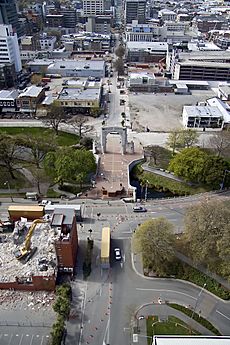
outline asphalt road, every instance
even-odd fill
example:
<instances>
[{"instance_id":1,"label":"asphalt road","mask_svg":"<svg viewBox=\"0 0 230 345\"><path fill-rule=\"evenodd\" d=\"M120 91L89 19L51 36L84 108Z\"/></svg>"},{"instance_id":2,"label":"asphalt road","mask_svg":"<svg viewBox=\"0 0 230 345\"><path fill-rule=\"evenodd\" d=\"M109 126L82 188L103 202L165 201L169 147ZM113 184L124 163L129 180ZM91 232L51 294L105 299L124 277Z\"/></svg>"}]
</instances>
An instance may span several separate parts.
<instances>
[{"instance_id":1,"label":"asphalt road","mask_svg":"<svg viewBox=\"0 0 230 345\"><path fill-rule=\"evenodd\" d=\"M0 344L3 345L47 345L50 335L49 336L50 330L50 328L43 328L37 327L39 328L29 327L18 327L0 326Z\"/></svg>"}]
</instances>

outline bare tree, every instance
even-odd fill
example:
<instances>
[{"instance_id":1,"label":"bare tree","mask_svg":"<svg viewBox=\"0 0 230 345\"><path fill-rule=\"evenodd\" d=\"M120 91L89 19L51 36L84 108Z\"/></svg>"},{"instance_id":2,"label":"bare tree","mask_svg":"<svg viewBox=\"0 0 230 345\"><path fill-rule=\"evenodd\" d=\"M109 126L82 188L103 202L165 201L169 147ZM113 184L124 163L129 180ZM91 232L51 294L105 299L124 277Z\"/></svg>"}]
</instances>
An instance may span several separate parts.
<instances>
[{"instance_id":1,"label":"bare tree","mask_svg":"<svg viewBox=\"0 0 230 345\"><path fill-rule=\"evenodd\" d=\"M45 123L53 128L56 134L57 136L59 132L59 128L60 124L66 121L66 118L64 110L59 104L57 101L54 101L50 106L48 109L46 118L44 119Z\"/></svg>"},{"instance_id":2,"label":"bare tree","mask_svg":"<svg viewBox=\"0 0 230 345\"><path fill-rule=\"evenodd\" d=\"M16 179L14 172L17 169L16 166L18 162L18 155L21 149L19 145L18 144L17 139L10 136L4 133L3 133L1 134L0 135L0 166L4 167L8 172L10 175L12 179Z\"/></svg>"},{"instance_id":3,"label":"bare tree","mask_svg":"<svg viewBox=\"0 0 230 345\"><path fill-rule=\"evenodd\" d=\"M216 153L218 157L223 156L224 156L229 153L230 147L230 131L220 131L222 132L218 132L212 136L209 140L209 145L210 143L211 148L213 148Z\"/></svg>"},{"instance_id":4,"label":"bare tree","mask_svg":"<svg viewBox=\"0 0 230 345\"><path fill-rule=\"evenodd\" d=\"M93 130L93 126L85 124L88 122L88 117L86 116L80 115L76 115L78 116L74 116L68 123L73 127L75 133L76 131L81 139L82 137L82 132L87 133Z\"/></svg>"},{"instance_id":5,"label":"bare tree","mask_svg":"<svg viewBox=\"0 0 230 345\"><path fill-rule=\"evenodd\" d=\"M115 53L118 58L123 58L123 57L125 53L125 49L123 45L121 44L115 49Z\"/></svg>"},{"instance_id":6,"label":"bare tree","mask_svg":"<svg viewBox=\"0 0 230 345\"><path fill-rule=\"evenodd\" d=\"M116 70L118 73L118 75L124 75L124 63L122 58L118 58L114 63L114 66Z\"/></svg>"}]
</instances>

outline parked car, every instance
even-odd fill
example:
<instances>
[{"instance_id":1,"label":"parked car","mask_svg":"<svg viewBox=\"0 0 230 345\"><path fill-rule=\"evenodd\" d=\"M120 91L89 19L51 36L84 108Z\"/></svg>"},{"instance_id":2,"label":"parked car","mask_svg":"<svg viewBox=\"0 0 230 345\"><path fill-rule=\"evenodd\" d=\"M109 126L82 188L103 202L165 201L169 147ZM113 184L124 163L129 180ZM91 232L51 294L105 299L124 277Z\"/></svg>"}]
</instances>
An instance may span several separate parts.
<instances>
[{"instance_id":1,"label":"parked car","mask_svg":"<svg viewBox=\"0 0 230 345\"><path fill-rule=\"evenodd\" d=\"M39 202L39 205L42 206L48 205L52 205L52 201L46 200L41 200L43 201Z\"/></svg>"},{"instance_id":2,"label":"parked car","mask_svg":"<svg viewBox=\"0 0 230 345\"><path fill-rule=\"evenodd\" d=\"M147 212L147 209L141 206L134 206L133 208L133 212Z\"/></svg>"},{"instance_id":3,"label":"parked car","mask_svg":"<svg viewBox=\"0 0 230 345\"><path fill-rule=\"evenodd\" d=\"M122 257L121 256L121 252L120 248L115 248L114 251L114 256L116 261L120 261Z\"/></svg>"}]
</instances>

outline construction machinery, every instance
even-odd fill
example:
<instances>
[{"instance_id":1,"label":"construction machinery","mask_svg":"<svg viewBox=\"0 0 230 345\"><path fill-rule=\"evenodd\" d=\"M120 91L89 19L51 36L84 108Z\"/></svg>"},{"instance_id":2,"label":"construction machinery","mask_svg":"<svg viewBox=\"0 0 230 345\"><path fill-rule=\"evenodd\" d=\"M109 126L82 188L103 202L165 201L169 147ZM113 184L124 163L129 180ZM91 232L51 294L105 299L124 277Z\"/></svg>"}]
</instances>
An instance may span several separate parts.
<instances>
[{"instance_id":1,"label":"construction machinery","mask_svg":"<svg viewBox=\"0 0 230 345\"><path fill-rule=\"evenodd\" d=\"M30 259L37 249L36 247L32 249L31 246L31 239L34 231L38 223L39 224L47 222L41 219L37 219L35 220L34 220L25 238L24 244L23 246L19 248L19 246L14 252L14 256L15 254L16 259L21 260L23 259L26 262Z\"/></svg>"}]
</instances>

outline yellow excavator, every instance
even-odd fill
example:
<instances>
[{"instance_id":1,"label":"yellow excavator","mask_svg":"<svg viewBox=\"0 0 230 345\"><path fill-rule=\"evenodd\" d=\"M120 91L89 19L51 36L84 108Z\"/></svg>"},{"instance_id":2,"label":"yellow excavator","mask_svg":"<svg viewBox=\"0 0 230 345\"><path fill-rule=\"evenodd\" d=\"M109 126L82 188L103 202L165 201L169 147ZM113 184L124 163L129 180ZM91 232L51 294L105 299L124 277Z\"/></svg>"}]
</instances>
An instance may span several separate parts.
<instances>
[{"instance_id":1,"label":"yellow excavator","mask_svg":"<svg viewBox=\"0 0 230 345\"><path fill-rule=\"evenodd\" d=\"M25 259L26 261L27 262L37 250L37 246L32 249L31 248L31 238L35 229L36 225L42 223L43 223L47 222L41 219L37 219L35 220L34 220L26 236L24 244L21 248L17 248L14 252L16 259L20 260Z\"/></svg>"}]
</instances>

